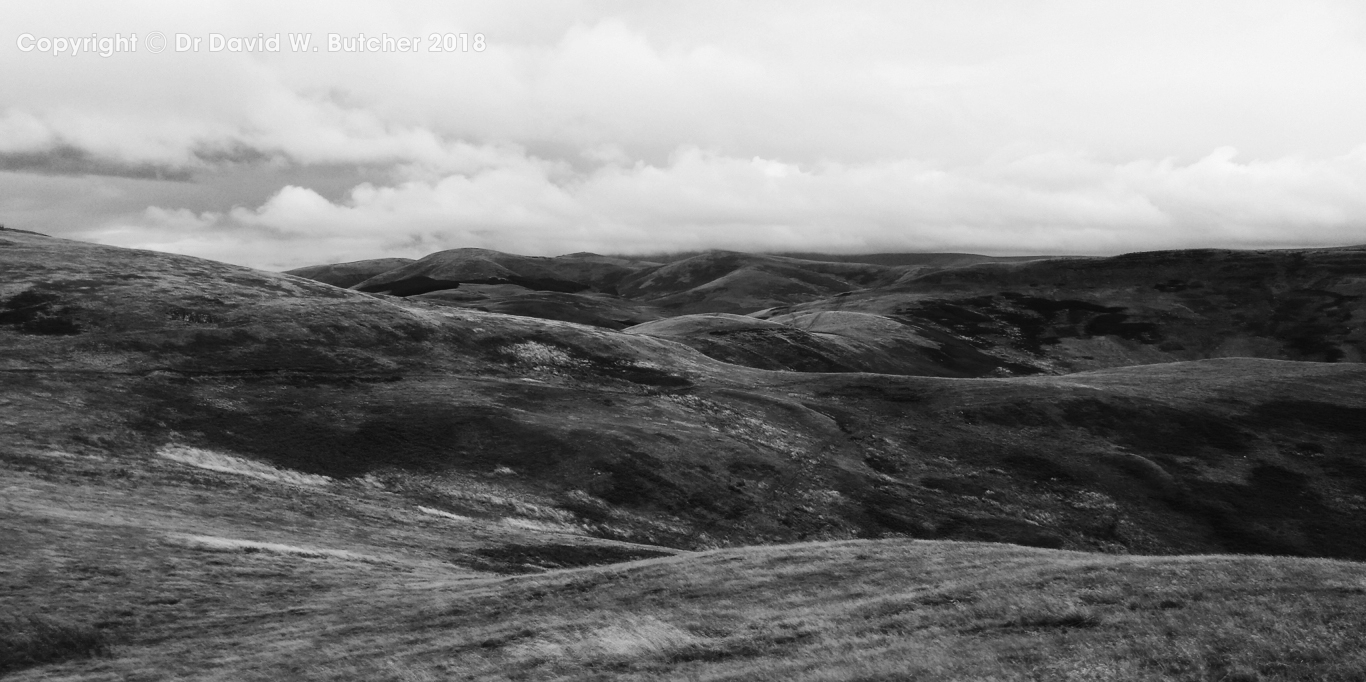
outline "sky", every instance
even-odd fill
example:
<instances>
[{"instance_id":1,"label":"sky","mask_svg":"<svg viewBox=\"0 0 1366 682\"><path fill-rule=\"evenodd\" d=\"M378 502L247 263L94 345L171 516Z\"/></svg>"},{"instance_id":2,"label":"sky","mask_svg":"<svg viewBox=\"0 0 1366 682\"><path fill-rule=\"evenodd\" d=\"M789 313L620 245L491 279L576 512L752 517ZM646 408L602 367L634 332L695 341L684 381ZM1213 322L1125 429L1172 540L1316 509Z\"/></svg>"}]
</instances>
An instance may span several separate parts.
<instances>
[{"instance_id":1,"label":"sky","mask_svg":"<svg viewBox=\"0 0 1366 682\"><path fill-rule=\"evenodd\" d=\"M1366 4L1356 0L983 0L867 2L624 2L557 0L553 2L78 2L6 0L0 58L0 225L100 243L186 254L271 270L472 246L540 256L584 251L624 254L711 249L848 253L957 251L993 254L1107 254L1170 248L1275 248L1366 244ZM345 51L363 34L375 51Z\"/></svg>"}]
</instances>

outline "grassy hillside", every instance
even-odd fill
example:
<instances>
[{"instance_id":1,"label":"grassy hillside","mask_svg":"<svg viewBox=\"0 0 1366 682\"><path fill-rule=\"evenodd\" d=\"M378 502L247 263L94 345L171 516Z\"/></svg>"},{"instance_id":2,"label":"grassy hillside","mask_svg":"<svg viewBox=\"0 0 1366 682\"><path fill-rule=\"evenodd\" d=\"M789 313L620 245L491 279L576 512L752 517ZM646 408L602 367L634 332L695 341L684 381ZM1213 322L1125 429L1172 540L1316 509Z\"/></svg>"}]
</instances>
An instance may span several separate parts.
<instances>
[{"instance_id":1,"label":"grassy hillside","mask_svg":"<svg viewBox=\"0 0 1366 682\"><path fill-rule=\"evenodd\" d=\"M1347 248L1268 251L1199 250L1139 253L1109 258L1056 258L1017 263L977 264L925 273L908 273L895 284L764 313L836 310L881 314L922 331L935 330L953 335L994 355L1052 373L1218 357L1250 357L1327 362L1361 362L1366 356L1366 309L1366 248Z\"/></svg>"},{"instance_id":2,"label":"grassy hillside","mask_svg":"<svg viewBox=\"0 0 1366 682\"><path fill-rule=\"evenodd\" d=\"M380 492L299 486L172 466L169 462L118 482L97 482L86 500L60 490L65 472L39 482L7 476L26 492L8 501L4 568L10 613L94 640L99 651L50 645L43 665L16 666L10 679L396 680L477 679L901 680L1356 680L1366 673L1359 635L1366 627L1366 568L1356 563L1265 557L1125 557L974 543L892 540L736 548L585 568L572 566L630 559L644 548L567 552L565 536L501 523L429 515L394 504ZM568 555L570 568L499 577L488 573L491 563L539 557L545 564Z\"/></svg>"},{"instance_id":3,"label":"grassy hillside","mask_svg":"<svg viewBox=\"0 0 1366 682\"><path fill-rule=\"evenodd\" d=\"M782 322L792 329L734 334L721 330L674 338L718 360L757 368L802 371L860 371L931 376L993 376L1067 372L1219 357L1247 357L1328 362L1361 362L1366 355L1366 338L1361 322L1366 294L1366 248L1347 247L1270 251L1195 250L1135 253L1111 258L1046 257L994 258L957 254L885 254L860 260L807 254L813 259L714 251L659 263L580 254L551 258L530 258L477 249L446 250L356 284L354 288L406 296L465 288L443 299L448 304L617 329L662 317L717 313L744 314ZM869 325L828 324L813 337L810 322L833 314L877 317L882 328L900 328L896 333L867 333ZM337 284L339 275L379 261L301 269L297 273ZM883 343L888 337L918 338L911 344ZM497 294L468 290L493 283Z\"/></svg>"},{"instance_id":4,"label":"grassy hillside","mask_svg":"<svg viewBox=\"0 0 1366 682\"><path fill-rule=\"evenodd\" d=\"M424 679L473 678L889 679L1360 679L1362 570L1366 547L1366 364L1229 357L995 379L764 370L723 362L669 336L710 332L718 319L738 330L792 329L847 349L892 338L924 350L933 337L882 333L891 316L774 312L772 320L719 316L651 321L656 335L446 305L433 297L379 295L197 259L0 232L0 491L0 669L19 679Z\"/></svg>"},{"instance_id":5,"label":"grassy hillside","mask_svg":"<svg viewBox=\"0 0 1366 682\"><path fill-rule=\"evenodd\" d=\"M320 265L294 269L284 273L318 281L344 288L348 288L383 273L413 263L412 259L400 258L383 258L334 264Z\"/></svg>"},{"instance_id":6,"label":"grassy hillside","mask_svg":"<svg viewBox=\"0 0 1366 682\"><path fill-rule=\"evenodd\" d=\"M0 326L10 449L147 456L168 445L195 447L346 480L378 474L427 480L426 503L460 514L461 502L442 492L449 481L496 472L607 538L697 548L735 544L908 535L930 539L1001 540L1046 547L1153 553L1230 551L1366 558L1366 472L1359 424L1366 423L1366 366L1234 359L1033 378L960 380L881 375L769 372L724 364L662 338L357 293L304 280L192 259L19 235L1 253L8 276L0 300L31 318Z\"/></svg>"}]
</instances>

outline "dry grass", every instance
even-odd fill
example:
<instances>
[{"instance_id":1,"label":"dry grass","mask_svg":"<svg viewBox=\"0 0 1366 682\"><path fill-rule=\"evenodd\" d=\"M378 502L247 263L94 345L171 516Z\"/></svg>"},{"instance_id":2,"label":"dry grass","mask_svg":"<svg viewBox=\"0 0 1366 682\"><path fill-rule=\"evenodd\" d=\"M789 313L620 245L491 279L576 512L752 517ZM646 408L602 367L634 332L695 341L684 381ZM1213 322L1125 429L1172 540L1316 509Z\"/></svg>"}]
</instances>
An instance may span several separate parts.
<instances>
[{"instance_id":1,"label":"dry grass","mask_svg":"<svg viewBox=\"0 0 1366 682\"><path fill-rule=\"evenodd\" d=\"M206 559L174 546L163 551L189 573L181 589L200 589L209 606L128 634L114 657L59 663L17 672L14 679L425 680L687 679L707 680L1359 680L1366 676L1366 656L1358 642L1366 627L1366 566L1348 562L1260 557L1121 557L987 544L925 541L852 541L712 551L616 565L504 578L443 580L433 572L385 574L365 565L329 557L274 552L214 554L235 576L194 572Z\"/></svg>"},{"instance_id":2,"label":"dry grass","mask_svg":"<svg viewBox=\"0 0 1366 682\"><path fill-rule=\"evenodd\" d=\"M1366 680L1366 567L1359 563L1264 557L1127 557L983 544L895 539L727 549L604 566L644 550L590 534L690 547L914 533L943 538L996 538L1120 552L1294 551L1366 559L1362 430L1364 366L1227 359L1011 381L765 372L719 363L667 341L562 323L405 303L194 259L16 236L1 256L4 298L32 288L61 298L81 330L0 329L0 613L14 617L0 634L13 680L394 680L686 679L691 680Z\"/></svg>"},{"instance_id":3,"label":"dry grass","mask_svg":"<svg viewBox=\"0 0 1366 682\"><path fill-rule=\"evenodd\" d=\"M1359 635L1366 630L1366 567L1352 563L1266 558L1200 557L1152 558L1115 557L963 543L909 542L855 542L722 551L613 569L539 578L458 598L410 622L411 667L452 666L485 679L585 679L599 676L710 680L1030 679L1357 680L1366 674L1366 653L1359 648ZM425 647L423 632L479 633L481 623L503 634L478 648L435 650ZM498 612L472 624L467 615Z\"/></svg>"},{"instance_id":4,"label":"dry grass","mask_svg":"<svg viewBox=\"0 0 1366 682\"><path fill-rule=\"evenodd\" d=\"M333 480L326 476L307 474L274 466L264 463L215 451L179 445L169 444L158 449L157 454L164 458L206 470L235 474L259 479L299 485L317 486L329 484Z\"/></svg>"},{"instance_id":5,"label":"dry grass","mask_svg":"<svg viewBox=\"0 0 1366 682\"><path fill-rule=\"evenodd\" d=\"M1042 550L1008 545L904 540L851 541L726 549L628 563L508 576L487 574L532 561L530 570L577 565L577 554L630 546L511 525L494 517L452 519L399 493L403 486L354 483L302 486L283 478L242 475L243 465L210 469L161 458L69 456L0 458L0 612L41 615L83 637L60 639L10 672L13 679L396 680L688 679L693 680L1359 680L1365 678L1366 566L1352 562L1264 557L1136 557ZM513 500L492 487L461 489L455 497L512 513L535 512L536 499ZM552 550L566 555L536 566L537 554ZM102 650L62 641L118 642Z\"/></svg>"},{"instance_id":6,"label":"dry grass","mask_svg":"<svg viewBox=\"0 0 1366 682\"><path fill-rule=\"evenodd\" d=\"M6 614L0 617L0 674L15 670L58 661L99 656L110 652L110 639L107 634L84 623L75 623L38 615Z\"/></svg>"}]
</instances>

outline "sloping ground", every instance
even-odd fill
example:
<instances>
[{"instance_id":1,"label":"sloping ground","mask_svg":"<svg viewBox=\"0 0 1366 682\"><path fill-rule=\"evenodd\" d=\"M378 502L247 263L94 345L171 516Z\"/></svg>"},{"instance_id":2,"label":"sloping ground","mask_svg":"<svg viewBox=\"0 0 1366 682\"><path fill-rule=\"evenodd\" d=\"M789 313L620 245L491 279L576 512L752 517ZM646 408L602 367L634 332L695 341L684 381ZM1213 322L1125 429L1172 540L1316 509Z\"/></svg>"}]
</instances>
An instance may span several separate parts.
<instances>
[{"instance_id":1,"label":"sloping ground","mask_svg":"<svg viewBox=\"0 0 1366 682\"><path fill-rule=\"evenodd\" d=\"M534 259L472 248L442 252L359 284L357 288L405 296L453 289L461 283L516 283L525 287L476 300L467 293L440 299L447 303L498 312L591 324L616 329L670 315L742 312L769 320L816 312L873 314L887 321L860 323L862 331L823 332L808 329L676 334L670 337L726 362L760 368L813 372L856 371L955 377L1055 374L1109 367L1223 357L1247 357L1330 362L1366 361L1366 247L1270 251L1193 250L1138 253L1110 258L991 258L966 254L882 254L857 262L817 255L827 261L713 251L662 264L584 254ZM594 293L586 298L530 293L523 289ZM929 343L904 342L907 334Z\"/></svg>"},{"instance_id":2,"label":"sloping ground","mask_svg":"<svg viewBox=\"0 0 1366 682\"><path fill-rule=\"evenodd\" d=\"M648 302L679 314L720 312L729 313L747 313L777 305L808 301L894 280L899 273L895 268L866 264L822 262L722 251L713 251L634 274L621 282L617 291L622 296Z\"/></svg>"},{"instance_id":3,"label":"sloping ground","mask_svg":"<svg viewBox=\"0 0 1366 682\"><path fill-rule=\"evenodd\" d=\"M932 326L872 314L835 310L772 315L766 318L812 334L838 349L838 355L857 371L925 376L954 376L958 377L1007 376L1042 372L1026 354L997 352L989 354L961 338Z\"/></svg>"},{"instance_id":4,"label":"sloping ground","mask_svg":"<svg viewBox=\"0 0 1366 682\"><path fill-rule=\"evenodd\" d=\"M955 253L881 253L846 255L830 254L815 252L786 252L773 255L801 260L869 264L895 267L900 266L916 266L924 268L935 268L958 267L983 263L1007 263L1046 259L1052 256L988 256L977 254Z\"/></svg>"},{"instance_id":5,"label":"sloping ground","mask_svg":"<svg viewBox=\"0 0 1366 682\"><path fill-rule=\"evenodd\" d=\"M14 313L0 329L4 441L27 452L53 450L111 457L145 456L172 442L344 480L389 474L444 483L498 472L602 537L683 547L906 534L928 538L989 539L1052 547L1161 553L1231 550L1366 559L1366 472L1359 424L1366 421L1366 366L1231 359L1054 377L963 380L879 375L767 372L725 364L661 338L365 295L305 280L187 258L15 234L0 251L0 305ZM425 492L424 505L460 514L460 500Z\"/></svg>"},{"instance_id":6,"label":"sloping ground","mask_svg":"<svg viewBox=\"0 0 1366 682\"><path fill-rule=\"evenodd\" d=\"M786 329L785 325L749 316L726 313L704 313L698 314L676 316L639 325L630 330L635 333L664 337L686 337L698 334L707 334L715 332L729 332Z\"/></svg>"},{"instance_id":7,"label":"sloping ground","mask_svg":"<svg viewBox=\"0 0 1366 682\"><path fill-rule=\"evenodd\" d=\"M434 253L403 267L383 273L354 285L356 290L406 296L456 287L461 283L496 284L515 284L529 289L572 293L589 289L610 293L624 277L655 264L628 261L584 253L552 258L521 256L483 249L463 248Z\"/></svg>"},{"instance_id":8,"label":"sloping ground","mask_svg":"<svg viewBox=\"0 0 1366 682\"><path fill-rule=\"evenodd\" d=\"M311 266L287 271L283 273L314 280L340 287L347 288L383 273L413 263L413 259L401 258L383 258L342 263Z\"/></svg>"},{"instance_id":9,"label":"sloping ground","mask_svg":"<svg viewBox=\"0 0 1366 682\"><path fill-rule=\"evenodd\" d=\"M1151 252L1096 259L1062 258L1022 263L974 265L926 274L908 273L896 285L771 311L767 315L796 311L845 310L885 315L922 328L938 328L980 348L986 353L1019 362L1021 355L1041 371L1060 372L1218 357L1259 357L1294 360L1362 362L1366 353L1366 247L1272 251L1230 251L1204 250Z\"/></svg>"},{"instance_id":10,"label":"sloping ground","mask_svg":"<svg viewBox=\"0 0 1366 682\"><path fill-rule=\"evenodd\" d=\"M347 481L306 475L220 452L177 446L143 454L120 450L111 455L86 445L73 451L50 450L9 439L0 443L0 673L60 679L62 662L103 679L245 679L229 660L253 660L273 671L267 677L287 680L289 661L272 660L276 645L236 650L225 640L304 616L298 625L321 628L319 605L334 598L369 600L395 586L408 591L420 585L610 563L671 554L671 550L596 539L564 513L498 477L436 482L408 477L377 475ZM164 646L195 648L146 667L133 652Z\"/></svg>"},{"instance_id":11,"label":"sloping ground","mask_svg":"<svg viewBox=\"0 0 1366 682\"><path fill-rule=\"evenodd\" d=\"M1226 552L1366 559L1366 365L1228 358L994 380L763 371L722 363L664 338L373 295L202 260L5 232L0 242L0 595L0 670L17 679L526 679L583 678L776 679L1361 679L1366 578L1359 564L1293 558L1118 556ZM788 327L814 338L876 336L884 321L849 315L793 316ZM1011 546L913 541L909 537L990 541L1098 552L1086 554ZM660 329L708 329L705 319L655 322ZM797 540L821 541L801 547L737 547ZM904 343L936 341L914 326ZM719 318L763 330L778 323Z\"/></svg>"},{"instance_id":12,"label":"sloping ground","mask_svg":"<svg viewBox=\"0 0 1366 682\"><path fill-rule=\"evenodd\" d=\"M806 372L865 372L919 376L1003 376L1038 373L1036 366L986 354L958 338L932 327L919 329L882 316L849 312L815 312L773 316L764 320L761 312L749 317L723 313L683 315L634 326L625 332L665 338L687 345L712 358L732 364L761 369Z\"/></svg>"},{"instance_id":13,"label":"sloping ground","mask_svg":"<svg viewBox=\"0 0 1366 682\"><path fill-rule=\"evenodd\" d=\"M788 326L751 317L725 313L703 313L672 317L627 328L624 332L668 339L689 346L710 357L728 363L766 370L782 370L806 372L846 372L855 370L840 357L839 349L830 346L812 335Z\"/></svg>"},{"instance_id":14,"label":"sloping ground","mask_svg":"<svg viewBox=\"0 0 1366 682\"><path fill-rule=\"evenodd\" d=\"M60 660L14 673L9 679L402 680L426 679L949 680L1360 680L1366 671L1359 635L1366 627L1366 568L1356 563L1260 557L1119 557L979 544L894 540L733 549L521 577L490 579L433 568L375 564L278 552L213 549L186 543L158 543L154 533L110 524L97 540L85 520L67 519L34 525L16 553L0 557L9 568L35 555L33 544L48 539L74 575L59 586L35 582L48 621L85 623L111 641L108 656Z\"/></svg>"},{"instance_id":15,"label":"sloping ground","mask_svg":"<svg viewBox=\"0 0 1366 682\"><path fill-rule=\"evenodd\" d=\"M621 329L661 318L661 313L655 307L608 294L592 292L568 293L537 291L511 284L497 285L462 284L458 287L417 295L414 299L447 306L584 324L612 329Z\"/></svg>"},{"instance_id":16,"label":"sloping ground","mask_svg":"<svg viewBox=\"0 0 1366 682\"><path fill-rule=\"evenodd\" d=\"M557 256L552 259L556 272L566 279L587 284L597 291L612 293L624 278L661 266L661 263L635 258L621 258L596 254L587 251Z\"/></svg>"}]
</instances>

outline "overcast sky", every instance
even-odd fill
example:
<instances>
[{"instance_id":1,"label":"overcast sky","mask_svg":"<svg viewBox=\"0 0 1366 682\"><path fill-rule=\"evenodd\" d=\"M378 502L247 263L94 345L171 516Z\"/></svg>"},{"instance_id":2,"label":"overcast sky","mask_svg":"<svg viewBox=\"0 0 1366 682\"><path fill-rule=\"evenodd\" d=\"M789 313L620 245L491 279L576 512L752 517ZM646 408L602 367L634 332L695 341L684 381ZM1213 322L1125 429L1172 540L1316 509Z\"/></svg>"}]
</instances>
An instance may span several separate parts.
<instances>
[{"instance_id":1,"label":"overcast sky","mask_svg":"<svg viewBox=\"0 0 1366 682\"><path fill-rule=\"evenodd\" d=\"M188 254L270 269L476 246L534 255L587 251L623 253L712 248L831 252L944 251L1107 254L1160 248L1313 246L1366 243L1366 4L1356 0L1117 1L943 0L932 2L345 2L10 2L0 39L0 224L62 236ZM328 35L418 37L418 51L349 53L328 51ZM136 52L52 54L53 38L139 36ZM210 51L212 36L270 38L279 33L280 52ZM199 50L176 51L175 34L201 39ZM291 50L289 34L310 34L308 50ZM166 50L153 54L153 31L166 35Z\"/></svg>"}]
</instances>

